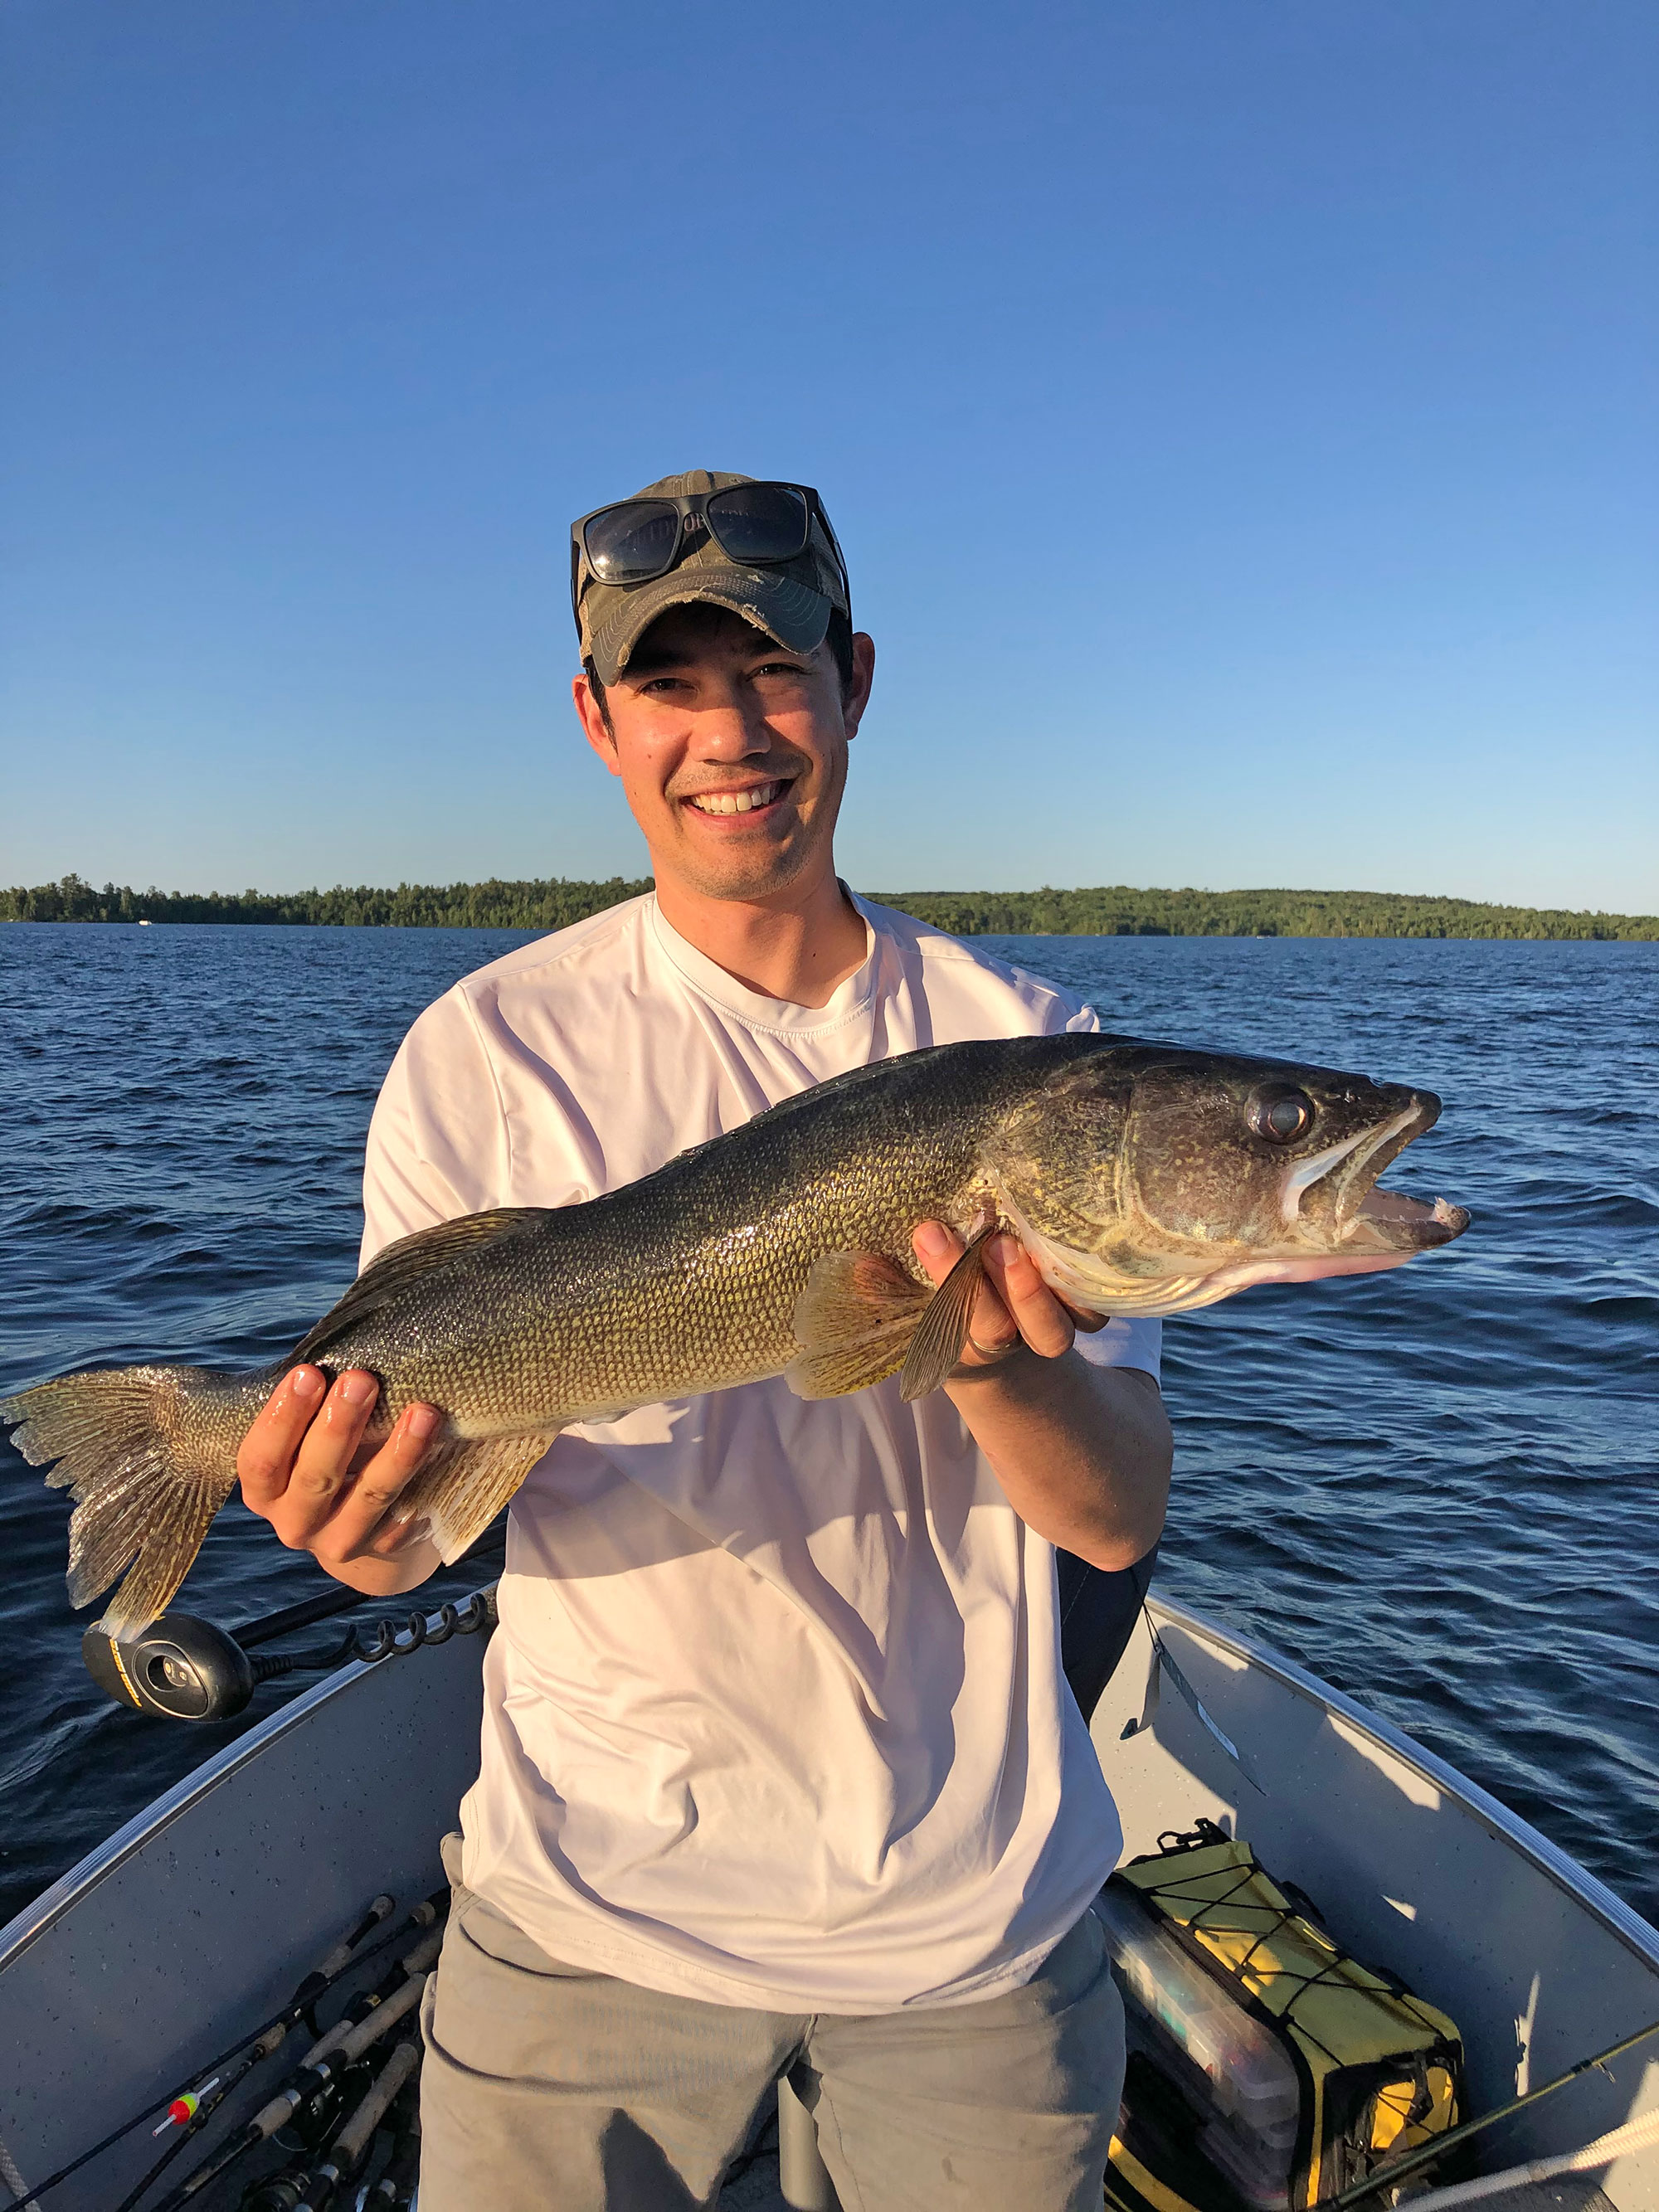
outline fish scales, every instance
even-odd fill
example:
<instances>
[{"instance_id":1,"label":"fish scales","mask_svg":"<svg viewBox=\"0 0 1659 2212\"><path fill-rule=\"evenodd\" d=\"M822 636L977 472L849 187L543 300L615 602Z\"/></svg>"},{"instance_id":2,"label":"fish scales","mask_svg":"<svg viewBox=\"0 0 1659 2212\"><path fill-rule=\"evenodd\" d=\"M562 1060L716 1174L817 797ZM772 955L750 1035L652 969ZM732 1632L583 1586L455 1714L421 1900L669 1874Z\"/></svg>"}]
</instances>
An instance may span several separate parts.
<instances>
[{"instance_id":1,"label":"fish scales","mask_svg":"<svg viewBox=\"0 0 1659 2212\"><path fill-rule=\"evenodd\" d=\"M868 1112L869 1070L803 1096L822 1109L807 1115L777 1108L628 1187L585 1205L547 1211L477 1255L462 1254L427 1276L418 1306L391 1305L343 1332L315 1354L331 1370L361 1365L380 1376L386 1396L376 1427L386 1430L409 1402L441 1403L463 1437L520 1433L527 1423L594 1420L642 1403L721 1389L787 1367L798 1350L790 1320L816 1260L826 1251L868 1249L908 1256L911 1229L928 1217L965 1224L984 1178L976 1155L1002 1104L1007 1085L964 1080L973 1070L913 1068L908 1059L880 1064L907 1079L885 1085L880 1115Z\"/></svg>"},{"instance_id":2,"label":"fish scales","mask_svg":"<svg viewBox=\"0 0 1659 2212\"><path fill-rule=\"evenodd\" d=\"M234 1481L236 1453L250 1424L295 1362L368 1369L380 1382L374 1436L417 1400L440 1407L445 1425L392 1516L408 1536L424 1529L449 1559L482 1532L562 1426L781 1374L809 1398L868 1387L897 1372L907 1398L935 1389L957 1363L981 1279L983 1237L999 1224L1018 1234L1050 1285L1083 1316L1183 1312L1251 1285L1388 1267L1462 1234L1468 1213L1377 1188L1377 1176L1440 1112L1432 1094L1328 1069L1086 1033L954 1044L896 1056L800 1094L618 1191L564 1209L504 1208L419 1231L382 1253L286 1359L253 1376L169 1366L86 1372L43 1382L0 1404L23 1455L72 1492L70 1593L82 1604L128 1571L102 1624L112 1637L135 1633L167 1604ZM912 1231L924 1219L945 1220L969 1241L957 1270L934 1291L913 1258Z\"/></svg>"}]
</instances>

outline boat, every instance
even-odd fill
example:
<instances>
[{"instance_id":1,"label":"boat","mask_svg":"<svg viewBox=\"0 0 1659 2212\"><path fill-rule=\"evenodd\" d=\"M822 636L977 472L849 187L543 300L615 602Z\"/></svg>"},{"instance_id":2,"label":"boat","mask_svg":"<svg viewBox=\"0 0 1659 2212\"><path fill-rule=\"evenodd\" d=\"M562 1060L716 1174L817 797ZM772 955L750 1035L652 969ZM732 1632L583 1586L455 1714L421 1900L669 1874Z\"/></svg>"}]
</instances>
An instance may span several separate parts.
<instances>
[{"instance_id":1,"label":"boat","mask_svg":"<svg viewBox=\"0 0 1659 2212\"><path fill-rule=\"evenodd\" d=\"M436 1952L443 1880L437 1849L475 1772L483 1648L493 1604L486 1590L367 1644L138 1814L0 1931L0 2006L9 2054L0 2083L0 2212L113 2212L129 2199L149 2211L240 2140L349 1990L368 1983L405 2008L357 2063L370 2087L416 2063L412 1995ZM1122 1816L1127 1857L1200 1824L1249 1842L1278 1880L1306 1893L1345 1950L1395 1973L1462 2028L1470 2113L1520 2106L1478 2137L1487 2181L1443 2183L1431 2166L1401 2185L1428 2212L1483 2188L1502 2212L1659 2212L1659 2038L1636 2039L1659 2020L1659 1931L1505 1807L1386 1721L1276 1652L1168 1599L1151 1595L1094 1710L1091 1729ZM806 2108L784 2083L776 2121L725 2186L725 2207L834 2207ZM260 2142L186 2201L204 2212L244 2204L251 2180L287 2155L280 2135ZM389 2185L372 2196L357 2170L260 2203L406 2203ZM287 2019L280 2047L236 2075L257 2027ZM301 2015L295 2000L307 1977L343 1960L329 1991ZM1588 2147L1591 2161L1564 2174L1502 2180ZM291 1627L357 1601L338 1595L278 1617ZM153 1680L171 1695L188 1674L153 1662ZM170 2152L173 2162L142 2197L137 2185ZM1628 2039L1632 2046L1599 2067L1583 2063ZM85 2154L134 2115L138 2122L88 2158ZM362 2038L384 2018L362 2001ZM1364 2212L1392 2201L1394 2187L1372 2191ZM1538 2094L1577 2067L1559 2094Z\"/></svg>"}]
</instances>

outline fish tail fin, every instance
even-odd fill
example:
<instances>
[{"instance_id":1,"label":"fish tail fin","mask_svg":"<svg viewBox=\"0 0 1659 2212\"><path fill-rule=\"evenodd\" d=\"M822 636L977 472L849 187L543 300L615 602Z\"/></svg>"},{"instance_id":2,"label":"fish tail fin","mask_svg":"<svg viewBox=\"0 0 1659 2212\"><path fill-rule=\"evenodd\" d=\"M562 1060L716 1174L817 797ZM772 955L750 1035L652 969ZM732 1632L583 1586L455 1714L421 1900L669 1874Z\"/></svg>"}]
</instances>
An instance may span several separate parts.
<instances>
[{"instance_id":1,"label":"fish tail fin","mask_svg":"<svg viewBox=\"0 0 1659 2212\"><path fill-rule=\"evenodd\" d=\"M69 1595L76 1607L88 1603L131 1566L100 1625L113 1640L137 1634L165 1609L194 1559L208 1527L235 1481L235 1452L263 1394L246 1379L185 1366L143 1366L68 1376L0 1401L0 1421L18 1424L12 1443L32 1466L57 1462L46 1479L50 1487L68 1487L76 1504L70 1522Z\"/></svg>"},{"instance_id":2,"label":"fish tail fin","mask_svg":"<svg viewBox=\"0 0 1659 2212\"><path fill-rule=\"evenodd\" d=\"M410 1540L423 1533L437 1546L446 1564L452 1564L480 1536L550 1446L557 1429L541 1433L441 1443L392 1509L391 1521L407 1529Z\"/></svg>"}]
</instances>

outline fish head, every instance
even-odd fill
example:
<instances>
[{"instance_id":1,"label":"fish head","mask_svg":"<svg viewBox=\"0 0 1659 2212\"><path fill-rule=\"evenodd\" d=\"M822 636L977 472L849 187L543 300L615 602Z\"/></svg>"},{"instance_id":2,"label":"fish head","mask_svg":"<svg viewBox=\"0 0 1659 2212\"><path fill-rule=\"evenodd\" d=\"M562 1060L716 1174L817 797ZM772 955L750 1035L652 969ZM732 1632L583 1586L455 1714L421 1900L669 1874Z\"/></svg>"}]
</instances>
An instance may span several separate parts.
<instances>
[{"instance_id":1,"label":"fish head","mask_svg":"<svg viewBox=\"0 0 1659 2212\"><path fill-rule=\"evenodd\" d=\"M1126 1134L1122 1194L1152 1238L1172 1247L1243 1246L1266 1257L1366 1256L1405 1258L1449 1242L1468 1225L1463 1209L1378 1188L1378 1178L1401 1152L1439 1120L1442 1102L1433 1092L1316 1066L1186 1053L1144 1067L1133 1079Z\"/></svg>"},{"instance_id":2,"label":"fish head","mask_svg":"<svg viewBox=\"0 0 1659 2212\"><path fill-rule=\"evenodd\" d=\"M1101 1311L1163 1313L1210 1303L1254 1283L1376 1271L1454 1240L1469 1224L1464 1208L1377 1187L1382 1172L1440 1116L1441 1102L1431 1091L1329 1068L1102 1037L1055 1070L1002 1134L994 1170L1009 1216L1057 1290Z\"/></svg>"}]
</instances>

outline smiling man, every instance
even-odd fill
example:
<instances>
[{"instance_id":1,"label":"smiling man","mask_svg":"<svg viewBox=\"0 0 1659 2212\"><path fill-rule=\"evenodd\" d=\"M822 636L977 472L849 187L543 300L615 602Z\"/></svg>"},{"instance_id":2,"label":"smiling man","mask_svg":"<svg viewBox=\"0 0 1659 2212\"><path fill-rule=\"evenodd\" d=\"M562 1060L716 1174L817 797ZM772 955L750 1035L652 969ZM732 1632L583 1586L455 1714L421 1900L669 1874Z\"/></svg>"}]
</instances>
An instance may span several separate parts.
<instances>
[{"instance_id":1,"label":"smiling man","mask_svg":"<svg viewBox=\"0 0 1659 2212\"><path fill-rule=\"evenodd\" d=\"M1007 1240L995 1240L963 1360L937 1395L906 1406L896 1383L808 1404L777 1379L564 1432L515 1498L485 1687L481 1771L445 1852L456 1899L426 2025L422 2212L707 2205L780 2074L817 2107L821 2146L845 2208L1097 2208L1122 2067L1121 2015L1091 1904L1120 1848L1115 1810L1061 1664L1055 1547L1111 1571L1145 1558L1161 1529L1170 1458L1153 1322L1083 1328ZM441 1219L495 1206L578 1203L628 1182L805 1088L892 1054L954 1040L1096 1027L1093 1013L1063 992L850 894L836 876L832 836L874 668L873 644L853 629L845 564L815 491L696 471L587 515L573 530L572 587L583 661L574 698L589 744L622 786L651 852L656 890L471 975L416 1023L386 1081L368 1143L364 1255ZM378 1452L362 1444L374 1378L299 1368L253 1427L240 1460L246 1502L344 1582L380 1593L413 1588L437 1562L386 1522L440 1417L414 1407ZM952 1228L922 1224L915 1255L937 1282L963 1248Z\"/></svg>"}]
</instances>

